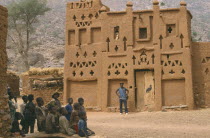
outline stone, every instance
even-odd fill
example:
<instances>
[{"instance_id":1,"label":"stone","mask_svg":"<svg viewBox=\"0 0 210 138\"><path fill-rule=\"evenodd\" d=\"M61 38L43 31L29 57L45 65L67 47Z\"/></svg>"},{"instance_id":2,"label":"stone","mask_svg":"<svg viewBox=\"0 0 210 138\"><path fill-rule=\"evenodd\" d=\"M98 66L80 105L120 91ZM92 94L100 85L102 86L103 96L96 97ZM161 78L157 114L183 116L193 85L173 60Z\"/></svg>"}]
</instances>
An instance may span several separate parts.
<instances>
[{"instance_id":1,"label":"stone","mask_svg":"<svg viewBox=\"0 0 210 138\"><path fill-rule=\"evenodd\" d=\"M11 117L8 113L8 115L4 115L2 119L3 120L5 121L11 119Z\"/></svg>"},{"instance_id":2,"label":"stone","mask_svg":"<svg viewBox=\"0 0 210 138\"><path fill-rule=\"evenodd\" d=\"M0 112L0 114L5 114L5 111L1 109Z\"/></svg>"}]
</instances>

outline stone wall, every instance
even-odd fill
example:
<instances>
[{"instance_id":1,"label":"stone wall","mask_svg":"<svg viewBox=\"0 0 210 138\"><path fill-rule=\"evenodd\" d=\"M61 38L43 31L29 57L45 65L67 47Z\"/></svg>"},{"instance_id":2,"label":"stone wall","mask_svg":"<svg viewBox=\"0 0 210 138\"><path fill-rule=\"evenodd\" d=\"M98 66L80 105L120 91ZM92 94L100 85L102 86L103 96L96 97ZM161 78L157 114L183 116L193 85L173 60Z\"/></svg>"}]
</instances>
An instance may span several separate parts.
<instances>
[{"instance_id":1,"label":"stone wall","mask_svg":"<svg viewBox=\"0 0 210 138\"><path fill-rule=\"evenodd\" d=\"M7 58L6 47L6 43L7 33L8 23L7 19L8 15L7 9L3 7L0 4L0 137L3 137L8 138L10 134L10 118L8 102L8 97L6 91L7 80L6 82L7 75L6 73L7 69Z\"/></svg>"},{"instance_id":2,"label":"stone wall","mask_svg":"<svg viewBox=\"0 0 210 138\"><path fill-rule=\"evenodd\" d=\"M56 92L59 92L60 94L60 101L63 102L63 69L33 69L28 72L21 75L22 83L23 95L26 95L33 94L35 99L38 97L42 97L46 105L52 98L52 94Z\"/></svg>"},{"instance_id":3,"label":"stone wall","mask_svg":"<svg viewBox=\"0 0 210 138\"><path fill-rule=\"evenodd\" d=\"M193 80L195 103L197 107L210 107L210 42L194 42L192 46L193 46L192 53L193 51Z\"/></svg>"},{"instance_id":4,"label":"stone wall","mask_svg":"<svg viewBox=\"0 0 210 138\"><path fill-rule=\"evenodd\" d=\"M7 85L11 88L11 92L12 92L14 96L20 96L19 86L20 84L20 78L19 77L16 73L9 71L7 73Z\"/></svg>"}]
</instances>

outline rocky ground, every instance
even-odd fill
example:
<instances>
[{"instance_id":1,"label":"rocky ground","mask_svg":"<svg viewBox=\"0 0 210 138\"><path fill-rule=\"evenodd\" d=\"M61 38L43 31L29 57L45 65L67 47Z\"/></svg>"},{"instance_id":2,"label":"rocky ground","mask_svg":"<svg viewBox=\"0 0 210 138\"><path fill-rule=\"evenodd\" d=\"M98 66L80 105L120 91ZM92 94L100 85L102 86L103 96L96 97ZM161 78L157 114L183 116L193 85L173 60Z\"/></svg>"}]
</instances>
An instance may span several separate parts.
<instances>
[{"instance_id":1,"label":"rocky ground","mask_svg":"<svg viewBox=\"0 0 210 138\"><path fill-rule=\"evenodd\" d=\"M92 138L210 138L210 109L201 109L203 110L183 111L157 112L149 112L129 113L129 115L121 115L118 113L96 112L88 112L88 127L93 130L94 130L97 135ZM31 135L27 135L27 137L66 137L68 136L58 134L52 135L48 135L41 133L35 132L37 133ZM75 135L73 137L77 138L79 136ZM21 100L18 101L21 103Z\"/></svg>"}]
</instances>

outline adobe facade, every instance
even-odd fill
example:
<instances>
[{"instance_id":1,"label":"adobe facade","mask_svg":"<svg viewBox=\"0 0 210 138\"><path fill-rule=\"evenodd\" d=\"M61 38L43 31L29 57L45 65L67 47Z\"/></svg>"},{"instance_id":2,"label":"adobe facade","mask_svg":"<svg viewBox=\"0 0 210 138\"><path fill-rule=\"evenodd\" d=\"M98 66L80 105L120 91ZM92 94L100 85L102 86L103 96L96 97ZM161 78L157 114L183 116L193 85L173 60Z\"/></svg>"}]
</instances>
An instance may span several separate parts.
<instances>
[{"instance_id":1,"label":"adobe facade","mask_svg":"<svg viewBox=\"0 0 210 138\"><path fill-rule=\"evenodd\" d=\"M10 117L10 113L8 103L8 97L6 89L7 85L7 61L6 44L7 33L8 23L7 19L8 17L8 12L6 8L0 5L0 137L4 137L6 138L10 137Z\"/></svg>"},{"instance_id":2,"label":"adobe facade","mask_svg":"<svg viewBox=\"0 0 210 138\"><path fill-rule=\"evenodd\" d=\"M197 107L210 107L210 68L210 42L193 42L192 45L193 49L192 49L193 73L193 85L194 91L195 103Z\"/></svg>"},{"instance_id":3,"label":"adobe facade","mask_svg":"<svg viewBox=\"0 0 210 138\"><path fill-rule=\"evenodd\" d=\"M100 0L81 0L77 2L71 2L67 4L66 17L66 38L64 76L64 102L69 97L76 99L82 96L85 100L86 108L90 108L105 111L116 111L119 106L119 100L115 93L121 81L129 91L128 107L130 111L156 111L172 107L185 107L189 109L193 109L195 104L193 86L193 77L197 77L192 75L193 66L192 62L197 55L193 56L193 45L199 49L199 42L197 45L191 41L191 21L192 17L191 13L187 10L185 2L180 2L180 8L160 9L158 1L153 0L153 9L149 10L139 10L135 11L132 9L133 5L130 1L127 3L125 11L111 12L109 8L102 4ZM194 82L200 88L201 82ZM206 52L205 57L205 61L209 60ZM195 67L200 68L199 63ZM197 90L200 95L201 91Z\"/></svg>"}]
</instances>

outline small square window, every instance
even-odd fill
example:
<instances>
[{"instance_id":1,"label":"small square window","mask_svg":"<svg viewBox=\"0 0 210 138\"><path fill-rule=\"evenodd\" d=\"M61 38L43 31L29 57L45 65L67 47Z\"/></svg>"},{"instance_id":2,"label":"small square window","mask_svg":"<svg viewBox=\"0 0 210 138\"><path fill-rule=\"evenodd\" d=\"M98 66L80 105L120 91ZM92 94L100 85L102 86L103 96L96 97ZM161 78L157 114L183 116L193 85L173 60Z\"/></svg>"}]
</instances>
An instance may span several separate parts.
<instances>
[{"instance_id":1,"label":"small square window","mask_svg":"<svg viewBox=\"0 0 210 138\"><path fill-rule=\"evenodd\" d=\"M147 28L140 28L139 31L139 39L146 39L147 37Z\"/></svg>"}]
</instances>

